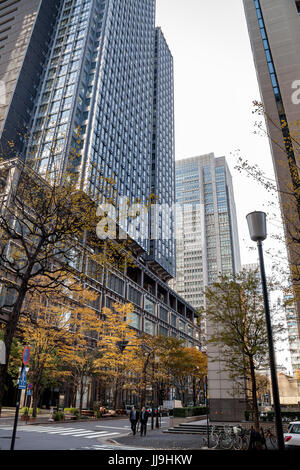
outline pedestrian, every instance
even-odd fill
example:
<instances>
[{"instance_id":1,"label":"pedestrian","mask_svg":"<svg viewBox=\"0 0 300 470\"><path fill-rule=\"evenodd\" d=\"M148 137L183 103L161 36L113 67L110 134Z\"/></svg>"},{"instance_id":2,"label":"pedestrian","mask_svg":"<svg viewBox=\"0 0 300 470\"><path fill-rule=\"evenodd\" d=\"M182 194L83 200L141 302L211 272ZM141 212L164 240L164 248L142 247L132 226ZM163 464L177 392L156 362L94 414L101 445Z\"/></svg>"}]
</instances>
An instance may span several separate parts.
<instances>
[{"instance_id":1,"label":"pedestrian","mask_svg":"<svg viewBox=\"0 0 300 470\"><path fill-rule=\"evenodd\" d=\"M252 425L251 427L250 436L249 446L249 450L258 450L262 449L262 438L261 434L254 429Z\"/></svg>"},{"instance_id":2,"label":"pedestrian","mask_svg":"<svg viewBox=\"0 0 300 470\"><path fill-rule=\"evenodd\" d=\"M148 417L149 415L145 408L146 407L142 407L142 410L140 416L141 432L141 436L146 436L147 426Z\"/></svg>"},{"instance_id":3,"label":"pedestrian","mask_svg":"<svg viewBox=\"0 0 300 470\"><path fill-rule=\"evenodd\" d=\"M261 443L263 447L264 445L264 449L267 449L266 440L264 433L264 431L262 427L261 428L261 433L260 431L261 437Z\"/></svg>"},{"instance_id":4,"label":"pedestrian","mask_svg":"<svg viewBox=\"0 0 300 470\"><path fill-rule=\"evenodd\" d=\"M136 433L136 428L139 417L139 414L135 407L133 406L130 412L130 414L129 418L131 423L131 428L134 436Z\"/></svg>"}]
</instances>

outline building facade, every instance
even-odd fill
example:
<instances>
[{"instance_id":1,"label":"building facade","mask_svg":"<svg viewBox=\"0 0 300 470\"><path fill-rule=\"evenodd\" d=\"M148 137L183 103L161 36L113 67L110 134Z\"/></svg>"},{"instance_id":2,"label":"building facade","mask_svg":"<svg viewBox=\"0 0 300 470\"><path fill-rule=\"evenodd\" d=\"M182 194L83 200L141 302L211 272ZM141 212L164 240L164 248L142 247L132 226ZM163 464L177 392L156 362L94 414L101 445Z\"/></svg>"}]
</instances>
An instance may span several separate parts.
<instances>
[{"instance_id":1,"label":"building facade","mask_svg":"<svg viewBox=\"0 0 300 470\"><path fill-rule=\"evenodd\" d=\"M26 99L28 73L32 73L34 54L20 57L16 71L21 96L13 90L13 101L23 103L27 113L23 123L26 128L26 138L21 139L19 129L9 133L9 122L4 122L0 141L7 146L11 142L23 141L23 148L17 147L18 155L24 157L31 166L42 175L62 175L67 171L72 171L76 176L79 186L91 195L99 203L111 190L111 184L107 182L113 180L117 198L126 198L131 202L147 203L152 194L156 194L158 203L171 207L175 197L174 174L174 144L173 59L160 27L155 29L155 0L57 0L51 12L55 19L45 24L45 18L40 18L42 10L53 4L47 0L32 2L33 24L24 38L24 48L29 52L38 42L46 45L40 52L43 56L42 66L34 83L31 79L31 94ZM123 228L144 250L145 256L164 280L170 279L175 273L174 219L170 211L158 209L151 225L150 217L140 218L139 223L131 223L128 219L122 220ZM6 112L17 114L7 94ZM41 29L44 37L35 39L35 29ZM24 10L28 2L20 0ZM159 221L156 230L155 218ZM150 238L155 240L150 244Z\"/></svg>"},{"instance_id":2,"label":"building facade","mask_svg":"<svg viewBox=\"0 0 300 470\"><path fill-rule=\"evenodd\" d=\"M244 7L261 96L263 102L268 133L279 194L293 281L297 299L299 298L299 266L300 256L299 241L294 243L293 238L299 239L300 210L299 197L300 180L299 171L299 110L300 102L299 98L300 56L300 1L288 0L244 0ZM300 302L296 301L298 331L300 331Z\"/></svg>"},{"instance_id":3,"label":"building facade","mask_svg":"<svg viewBox=\"0 0 300 470\"><path fill-rule=\"evenodd\" d=\"M240 270L240 251L239 247L236 212L231 175L224 157L215 158L214 153L176 161L176 242L177 252L176 279L169 284L195 308L204 307L204 287L217 280L219 273L226 274L234 274ZM205 320L202 325L205 332Z\"/></svg>"},{"instance_id":4,"label":"building facade","mask_svg":"<svg viewBox=\"0 0 300 470\"><path fill-rule=\"evenodd\" d=\"M285 303L285 309L287 328L287 332L291 362L293 373L294 376L298 376L299 385L300 387L300 339L299 332L297 326L297 320L296 307L293 301L293 295L287 295L284 297Z\"/></svg>"},{"instance_id":5,"label":"building facade","mask_svg":"<svg viewBox=\"0 0 300 470\"><path fill-rule=\"evenodd\" d=\"M170 281L170 285L197 310L205 305L204 288L218 280L219 274L231 275L239 272L241 267L236 212L231 174L224 157L216 158L212 153L200 156L176 161L176 251L177 263L175 280ZM245 404L243 391L237 391L235 385L224 368L218 348L208 343L207 347L208 363L208 383L210 406L210 420L231 421L242 418ZM212 335L212 327L203 317L200 324L203 343Z\"/></svg>"},{"instance_id":6,"label":"building facade","mask_svg":"<svg viewBox=\"0 0 300 470\"><path fill-rule=\"evenodd\" d=\"M141 332L176 336L185 340L187 346L200 347L200 337L195 310L165 283L175 275L174 216L170 210L175 201L174 165L174 112L173 59L161 29L155 27L155 0L33 0L18 0L15 4L16 12L7 10L11 15L12 32L0 53L7 54L5 60L0 57L0 79L8 83L6 71L15 60L10 86L6 87L1 132L2 154L7 161L3 168L3 186L9 194L9 184L18 165L12 157L18 157L26 162L39 176L61 178L71 171L79 185L97 204L101 204L113 189L116 195L117 211L123 202L146 204L153 194L157 199L156 208L133 224L129 217L121 219L120 226L133 242L136 266L121 273L113 269L95 278L92 261L83 260L79 252L76 264L78 271L88 270L90 277L90 287L100 293L94 307L100 311L103 306L111 306L114 301L131 301L135 306L132 326ZM3 286L0 296L1 306L5 304L8 293ZM23 49L16 48L16 38L22 33ZM19 127L15 125L17 114L22 121Z\"/></svg>"}]
</instances>

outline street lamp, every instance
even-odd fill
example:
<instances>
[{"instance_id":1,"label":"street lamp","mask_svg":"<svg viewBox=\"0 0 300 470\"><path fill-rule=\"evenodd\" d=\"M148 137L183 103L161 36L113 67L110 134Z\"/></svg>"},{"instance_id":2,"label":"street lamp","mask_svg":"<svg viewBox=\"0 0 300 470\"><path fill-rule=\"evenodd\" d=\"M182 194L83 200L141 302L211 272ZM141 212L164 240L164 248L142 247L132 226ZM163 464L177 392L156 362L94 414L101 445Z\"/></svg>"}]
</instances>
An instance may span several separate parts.
<instances>
[{"instance_id":1,"label":"street lamp","mask_svg":"<svg viewBox=\"0 0 300 470\"><path fill-rule=\"evenodd\" d=\"M281 418L280 403L276 367L273 340L272 329L268 296L264 262L262 245L262 241L266 239L267 235L266 222L266 215L264 212L256 211L248 214L246 217L248 225L250 236L252 240L257 242L259 256L261 277L263 292L268 341L269 353L270 369L271 375L273 396L278 446L279 450L284 450L285 448L283 434L283 430Z\"/></svg>"}]
</instances>

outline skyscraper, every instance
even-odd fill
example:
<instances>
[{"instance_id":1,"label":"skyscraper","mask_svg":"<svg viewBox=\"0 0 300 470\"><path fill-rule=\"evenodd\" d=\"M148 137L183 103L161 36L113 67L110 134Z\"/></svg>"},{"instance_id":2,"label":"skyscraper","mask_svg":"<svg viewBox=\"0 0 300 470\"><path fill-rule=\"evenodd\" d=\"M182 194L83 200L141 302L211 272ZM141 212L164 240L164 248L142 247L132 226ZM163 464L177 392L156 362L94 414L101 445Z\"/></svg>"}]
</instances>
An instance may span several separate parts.
<instances>
[{"instance_id":1,"label":"skyscraper","mask_svg":"<svg viewBox=\"0 0 300 470\"><path fill-rule=\"evenodd\" d=\"M50 43L60 0L23 0L13 1L5 0L0 3L0 133L1 139L0 154L6 158L15 156L15 152L22 154L26 132L28 131L32 115L37 89L39 85ZM8 144L14 142L14 149Z\"/></svg>"},{"instance_id":2,"label":"skyscraper","mask_svg":"<svg viewBox=\"0 0 300 470\"><path fill-rule=\"evenodd\" d=\"M271 148L276 179L280 197L281 207L285 229L289 258L297 299L298 321L298 329L300 333L299 274L300 256L299 241L300 205L299 193L300 185L299 164L300 160L299 151L299 110L300 102L299 98L300 62L300 2L293 0L244 0L244 6L255 65L266 118L266 124ZM294 237L298 242L294 243Z\"/></svg>"},{"instance_id":3,"label":"skyscraper","mask_svg":"<svg viewBox=\"0 0 300 470\"><path fill-rule=\"evenodd\" d=\"M174 157L173 59L160 27L155 29L155 0L41 0L37 1L21 0L15 3L24 9L32 7L32 22L24 40L25 53L19 61L11 100L7 100L6 113L16 115L16 108L20 105L25 114L19 129L13 125L8 128L5 122L0 137L3 149L11 141L18 142L12 153L27 161L30 166L42 176L63 175L67 170L74 172L80 188L87 192L97 203L101 203L103 194L107 192L107 179L113 179L118 200L125 197L131 202L139 201L144 202L153 194L158 198L158 208L152 212L152 220L148 216L137 224L131 224L125 219L122 226L134 242L134 266L125 266L122 272L114 266L97 269L89 255L78 250L75 269L86 276L97 297L92 307L100 313L103 307L111 308L114 302L131 302L134 306L131 325L137 330L151 335L159 334L181 338L187 346L200 348L200 337L196 311L165 284L175 274L174 217L170 209L175 201ZM11 175L18 173L19 160L0 163L0 171L6 193L11 190ZM0 293L0 314L10 315L1 310L9 294L3 286ZM49 17L40 22L40 13L48 6ZM40 53L42 57L36 69L33 58ZM34 81L27 81L27 74L37 74ZM41 37L35 41L34 30L39 30ZM5 151L1 153L8 159L11 155ZM32 48L34 53L27 55Z\"/></svg>"},{"instance_id":4,"label":"skyscraper","mask_svg":"<svg viewBox=\"0 0 300 470\"><path fill-rule=\"evenodd\" d=\"M177 207L176 230L177 259L176 280L171 282L176 291L197 309L204 305L203 287L216 281L219 273L226 274L234 274L240 270L240 256L236 214L231 175L224 157L215 158L212 152L211 154L176 161L176 199Z\"/></svg>"},{"instance_id":5,"label":"skyscraper","mask_svg":"<svg viewBox=\"0 0 300 470\"><path fill-rule=\"evenodd\" d=\"M29 118L26 118L28 140L22 149L28 161L41 175L62 174L69 168L76 174L80 187L90 194L97 202L101 202L101 195L107 193L107 179L114 179L118 197L125 197L132 201L146 202L152 192L159 196L158 203L172 206L174 199L174 160L173 59L160 28L155 28L155 0L59 0L55 28L44 26L44 44L50 33L51 38L36 93L29 100L35 102ZM150 244L151 223L147 218L141 218L138 224L126 223L125 231L141 246L148 261L159 271L162 278L166 280L173 276L175 271L175 248L173 236L174 221L171 214L157 212L158 223L155 240ZM26 38L28 48L32 47L33 38L29 34ZM23 83L26 74L21 68L19 82ZM37 2L36 9L43 8L47 0ZM32 65L26 60L27 69Z\"/></svg>"},{"instance_id":6,"label":"skyscraper","mask_svg":"<svg viewBox=\"0 0 300 470\"><path fill-rule=\"evenodd\" d=\"M215 158L214 153L176 161L176 279L169 284L196 309L205 306L204 289L218 279L218 274L236 274L240 269L240 255L237 224L237 220L231 175L224 157ZM234 383L229 377L220 358L219 350L208 343L207 347L208 359L208 382L210 401L210 420L232 420L242 418L244 402L237 395L233 398L233 391ZM210 325L204 317L201 326L202 335L209 337L212 330Z\"/></svg>"}]
</instances>

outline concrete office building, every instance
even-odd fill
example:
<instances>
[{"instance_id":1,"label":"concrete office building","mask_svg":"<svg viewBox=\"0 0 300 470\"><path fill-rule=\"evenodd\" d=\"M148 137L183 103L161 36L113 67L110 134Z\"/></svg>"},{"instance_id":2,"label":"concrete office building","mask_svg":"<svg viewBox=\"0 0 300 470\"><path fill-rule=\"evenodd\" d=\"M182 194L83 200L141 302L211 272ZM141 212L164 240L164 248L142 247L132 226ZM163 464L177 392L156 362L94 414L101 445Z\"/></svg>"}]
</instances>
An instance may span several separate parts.
<instances>
[{"instance_id":1,"label":"concrete office building","mask_svg":"<svg viewBox=\"0 0 300 470\"><path fill-rule=\"evenodd\" d=\"M226 274L236 274L241 268L236 212L231 175L224 156L217 158L212 153L200 156L176 161L176 247L177 251L176 280L169 281L171 286L196 309L205 305L204 288L218 279L219 273ZM244 409L243 394L238 392L233 399L233 382L229 378L220 359L220 355L218 350L209 344L207 348L208 358L208 382L210 401L210 419L215 420L229 420L239 419ZM202 337L209 337L212 329L203 318L201 326Z\"/></svg>"},{"instance_id":2,"label":"concrete office building","mask_svg":"<svg viewBox=\"0 0 300 470\"><path fill-rule=\"evenodd\" d=\"M299 195L300 182L299 171L300 156L299 151L299 128L300 106L299 94L300 76L300 2L293 0L243 0L253 55L262 99L266 115L266 123L270 142L277 185L280 195L281 209L285 227L288 251L297 298L299 299L299 273L300 255L299 242L294 244L291 235L299 239L300 212ZM298 299L297 304L297 318L298 330L300 333L300 304ZM297 198L289 196L291 192L298 194Z\"/></svg>"}]
</instances>

